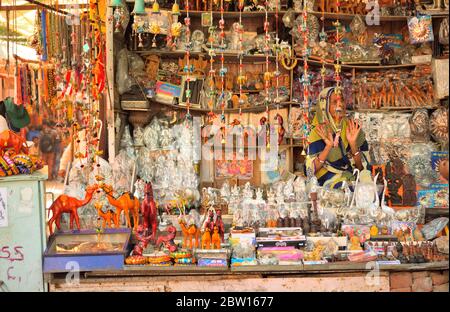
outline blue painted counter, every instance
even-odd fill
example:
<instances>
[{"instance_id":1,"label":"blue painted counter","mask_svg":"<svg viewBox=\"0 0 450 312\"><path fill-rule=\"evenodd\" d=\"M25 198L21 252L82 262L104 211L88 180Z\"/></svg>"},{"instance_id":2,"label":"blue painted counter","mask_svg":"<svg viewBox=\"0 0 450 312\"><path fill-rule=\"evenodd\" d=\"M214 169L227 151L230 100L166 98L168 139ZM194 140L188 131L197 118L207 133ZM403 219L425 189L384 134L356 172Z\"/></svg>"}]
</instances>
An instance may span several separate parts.
<instances>
[{"instance_id":1,"label":"blue painted counter","mask_svg":"<svg viewBox=\"0 0 450 312\"><path fill-rule=\"evenodd\" d=\"M45 192L44 182L47 178L46 168L29 175L19 175L1 178L0 179L0 291L31 291L35 292L46 291L47 287L44 283L42 265L43 253L46 247L46 238Z\"/></svg>"}]
</instances>

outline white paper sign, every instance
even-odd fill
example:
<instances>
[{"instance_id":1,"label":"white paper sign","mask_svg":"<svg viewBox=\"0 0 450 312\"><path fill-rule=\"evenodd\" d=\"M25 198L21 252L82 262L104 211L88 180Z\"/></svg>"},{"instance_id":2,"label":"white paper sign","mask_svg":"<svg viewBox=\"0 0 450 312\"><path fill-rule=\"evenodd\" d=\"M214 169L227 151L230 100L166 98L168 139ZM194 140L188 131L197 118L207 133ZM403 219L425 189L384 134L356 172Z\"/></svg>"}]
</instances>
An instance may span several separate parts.
<instances>
[{"instance_id":1,"label":"white paper sign","mask_svg":"<svg viewBox=\"0 0 450 312\"><path fill-rule=\"evenodd\" d=\"M8 225L7 205L7 188L0 188L0 227L7 227Z\"/></svg>"}]
</instances>

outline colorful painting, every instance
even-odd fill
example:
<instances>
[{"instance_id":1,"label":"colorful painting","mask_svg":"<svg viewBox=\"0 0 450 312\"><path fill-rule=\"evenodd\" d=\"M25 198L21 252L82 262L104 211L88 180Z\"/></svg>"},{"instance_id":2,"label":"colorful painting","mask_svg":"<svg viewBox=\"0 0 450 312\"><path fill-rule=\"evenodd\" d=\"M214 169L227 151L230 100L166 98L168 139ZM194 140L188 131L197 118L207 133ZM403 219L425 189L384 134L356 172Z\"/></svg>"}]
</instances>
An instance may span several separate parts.
<instances>
[{"instance_id":1,"label":"colorful painting","mask_svg":"<svg viewBox=\"0 0 450 312\"><path fill-rule=\"evenodd\" d=\"M253 175L253 161L248 159L240 160L235 159L231 160L215 160L215 177L218 179L231 178L235 178L245 180L251 179Z\"/></svg>"}]
</instances>

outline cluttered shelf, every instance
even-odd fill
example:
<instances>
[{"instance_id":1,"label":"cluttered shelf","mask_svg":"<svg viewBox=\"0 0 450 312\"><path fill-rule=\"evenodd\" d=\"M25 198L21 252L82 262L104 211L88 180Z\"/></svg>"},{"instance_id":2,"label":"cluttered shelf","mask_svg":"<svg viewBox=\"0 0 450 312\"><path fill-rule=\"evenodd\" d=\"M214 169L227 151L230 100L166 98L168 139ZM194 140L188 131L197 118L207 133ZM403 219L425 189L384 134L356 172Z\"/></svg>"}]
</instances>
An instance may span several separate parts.
<instances>
[{"instance_id":1,"label":"cluttered shelf","mask_svg":"<svg viewBox=\"0 0 450 312\"><path fill-rule=\"evenodd\" d=\"M266 110L266 106L262 105L251 107L245 107L241 109L241 113L258 112L262 112ZM173 109L186 110L186 106L179 105L166 103L156 102L151 102L153 103ZM293 102L282 102L277 104L270 104L268 107L269 110L286 107L288 107L293 104L296 104ZM123 110L128 111L151 111L151 108L137 108L122 104ZM202 108L195 107L191 106L190 109L191 111L196 112L206 113L211 112L211 110ZM239 108L228 108L223 111L227 114L234 113L239 113ZM139 102L146 103L146 101L141 99L142 100L122 100L122 103L128 103L132 102L134 103ZM213 109L212 111L215 113L221 113L222 109Z\"/></svg>"},{"instance_id":2,"label":"cluttered shelf","mask_svg":"<svg viewBox=\"0 0 450 312\"><path fill-rule=\"evenodd\" d=\"M342 263L313 264L309 265L300 264L298 265L263 265L227 267L210 267L188 266L154 266L144 265L140 266L136 265L125 265L123 270L115 270L86 272L82 275L86 278L113 277L145 276L172 275L228 275L255 274L259 275L296 274L302 273L309 274L334 273L345 272L365 272L374 269L365 262L355 263L346 262ZM380 271L422 271L445 270L449 268L449 261L434 262L419 264L379 264ZM58 283L58 279L65 279L60 274L55 273L46 275L49 282Z\"/></svg>"},{"instance_id":3,"label":"cluttered shelf","mask_svg":"<svg viewBox=\"0 0 450 312\"><path fill-rule=\"evenodd\" d=\"M333 19L352 20L358 14L339 13L321 12L313 11L308 14L312 14L320 18L323 14L324 19ZM405 21L412 16L399 16L391 15L393 16L386 15L388 16L380 16L380 22L386 22ZM265 17L266 12L263 10L259 11L242 11L242 17L248 18L249 17ZM441 19L447 17L449 13L448 9L437 11L431 12L432 17ZM239 11L227 11L223 13L224 18L239 18ZM210 13L210 11L201 11L195 10L193 11L189 11L189 15L193 17L201 17L203 13ZM279 16L283 16L287 11L286 10L282 10L277 12L273 11L267 11L268 16L273 16L278 13ZM213 17L220 17L220 11L213 11ZM187 14L186 10L179 11L183 16ZM297 14L301 14L303 12L294 12Z\"/></svg>"},{"instance_id":4,"label":"cluttered shelf","mask_svg":"<svg viewBox=\"0 0 450 312\"><path fill-rule=\"evenodd\" d=\"M419 64L408 64L388 65L384 65L372 63L370 64L342 63L341 66L343 69L347 69L352 70L350 69L373 70L388 70L393 69L410 68L414 68ZM320 66L324 65L328 67L333 67L336 65L329 61L323 61L319 59L313 59L308 59L308 64L316 66ZM302 62L305 60L301 57L297 57L298 62Z\"/></svg>"},{"instance_id":5,"label":"cluttered shelf","mask_svg":"<svg viewBox=\"0 0 450 312\"><path fill-rule=\"evenodd\" d=\"M185 51L164 51L153 49L148 50L136 50L132 52L142 55L156 55L162 58L179 58L185 57L186 53ZM267 57L263 54L248 55L248 54L243 56L243 61L264 61ZM204 59L209 58L208 53L204 52L190 52L191 57L203 57ZM226 60L229 60L233 58L238 59L238 53L224 52L223 55ZM275 56L269 56L269 59L275 60Z\"/></svg>"}]
</instances>

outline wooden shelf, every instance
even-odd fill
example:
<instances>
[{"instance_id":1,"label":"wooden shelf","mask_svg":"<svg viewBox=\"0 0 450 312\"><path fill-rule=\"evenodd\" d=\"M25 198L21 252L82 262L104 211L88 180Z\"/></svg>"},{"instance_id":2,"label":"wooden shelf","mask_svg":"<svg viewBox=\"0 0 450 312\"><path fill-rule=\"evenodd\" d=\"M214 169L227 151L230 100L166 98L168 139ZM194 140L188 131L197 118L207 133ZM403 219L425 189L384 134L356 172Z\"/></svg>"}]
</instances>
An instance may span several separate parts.
<instances>
[{"instance_id":1,"label":"wooden shelf","mask_svg":"<svg viewBox=\"0 0 450 312\"><path fill-rule=\"evenodd\" d=\"M132 50L130 51L141 55L157 55L163 58L184 58L186 53L183 51L164 51L153 49L155 50L143 50L141 51L137 50L135 51ZM244 55L243 61L264 62L266 58L266 56L262 54L257 54L255 55ZM202 56L204 60L208 60L210 57L207 52L190 52L191 57L197 57ZM235 58L237 63L238 53L233 53L225 52L224 55L225 59L230 59ZM219 59L221 55L219 51L216 51L215 59ZM275 60L276 57L271 55L269 58L271 60Z\"/></svg>"},{"instance_id":2,"label":"wooden shelf","mask_svg":"<svg viewBox=\"0 0 450 312\"><path fill-rule=\"evenodd\" d=\"M258 11L244 12L243 10L242 15L243 18L265 17L265 11ZM239 18L239 11L231 11L227 12L223 12L223 17L226 18ZM195 11L197 10L191 11L190 9L189 14L192 17L200 17L204 13L210 13L210 11ZM220 11L213 11L213 19L220 18ZM280 20L285 13L287 11L279 11L278 13ZM268 16L273 16L277 13L274 11L271 11L267 12ZM182 16L186 16L187 12L185 10L181 10L180 12Z\"/></svg>"},{"instance_id":3,"label":"wooden shelf","mask_svg":"<svg viewBox=\"0 0 450 312\"><path fill-rule=\"evenodd\" d=\"M262 112L266 110L266 105L259 105L259 106L247 108L241 108L242 113L258 112ZM149 100L152 103L159 105L168 107L173 109L182 110L187 110L186 106L182 106L178 105L161 103ZM278 104L271 104L268 106L270 110L276 109L279 104L279 108L289 107L294 102L283 102ZM198 108L190 106L190 111L196 112L207 113L212 110L202 108ZM125 111L150 111L153 109L151 108L121 108ZM226 114L235 113L239 113L239 109L233 109L225 109L224 111ZM223 111L221 109L213 109L212 111L217 114L219 114ZM141 100L139 101L145 102L145 100ZM127 101L125 98L123 101Z\"/></svg>"},{"instance_id":4,"label":"wooden shelf","mask_svg":"<svg viewBox=\"0 0 450 312\"><path fill-rule=\"evenodd\" d=\"M356 16L355 14L335 13L330 13L314 12L310 12L307 14L312 14L318 17L322 17L322 13L324 15L325 19L332 19L337 20L335 19L346 20L351 20ZM404 21L413 16L380 16L380 22L387 22ZM448 16L449 12L448 10L443 10L441 11L436 11L433 15L432 13L432 18L444 18ZM296 12L296 14L301 14L301 12ZM365 18L365 15L361 17Z\"/></svg>"},{"instance_id":5,"label":"wooden shelf","mask_svg":"<svg viewBox=\"0 0 450 312\"><path fill-rule=\"evenodd\" d=\"M333 13L324 13L324 18L330 20L334 20L338 19L343 20L352 20L357 14ZM403 22L412 16L380 16L380 22ZM242 17L248 18L249 17L265 17L265 11L253 11L251 12L242 12ZM444 18L448 16L449 12L448 10L439 10L441 11L426 12L434 18ZM224 12L223 14L224 18L239 18L239 11L232 11L230 12ZM195 11L189 11L189 15L193 17L201 17L201 13L209 13L210 11ZM312 14L318 17L318 18L322 17L322 12L317 12L310 12L307 14ZM220 11L213 11L213 18L220 17ZM286 11L278 11L278 13L280 20ZM269 16L273 16L277 13L274 11L269 11L268 14ZM180 12L182 16L186 15L186 10L181 10ZM302 14L302 12L295 12L295 14Z\"/></svg>"},{"instance_id":6,"label":"wooden shelf","mask_svg":"<svg viewBox=\"0 0 450 312\"><path fill-rule=\"evenodd\" d=\"M425 109L429 110L436 109L440 106L424 106L422 107L383 107L379 109L349 109L346 111L351 112L370 113L397 111L401 111L403 112L408 111L412 111L418 109Z\"/></svg>"},{"instance_id":7,"label":"wooden shelf","mask_svg":"<svg viewBox=\"0 0 450 312\"><path fill-rule=\"evenodd\" d=\"M342 69L350 69L371 70L387 70L392 69L411 68L415 68L415 67L420 64L410 64L388 65L369 65L345 64L341 64ZM322 61L313 59L308 59L308 64L318 66L322 66ZM329 62L325 61L324 64L328 67L334 67L334 63ZM301 57L297 57L298 62L302 62L305 60Z\"/></svg>"}]
</instances>

